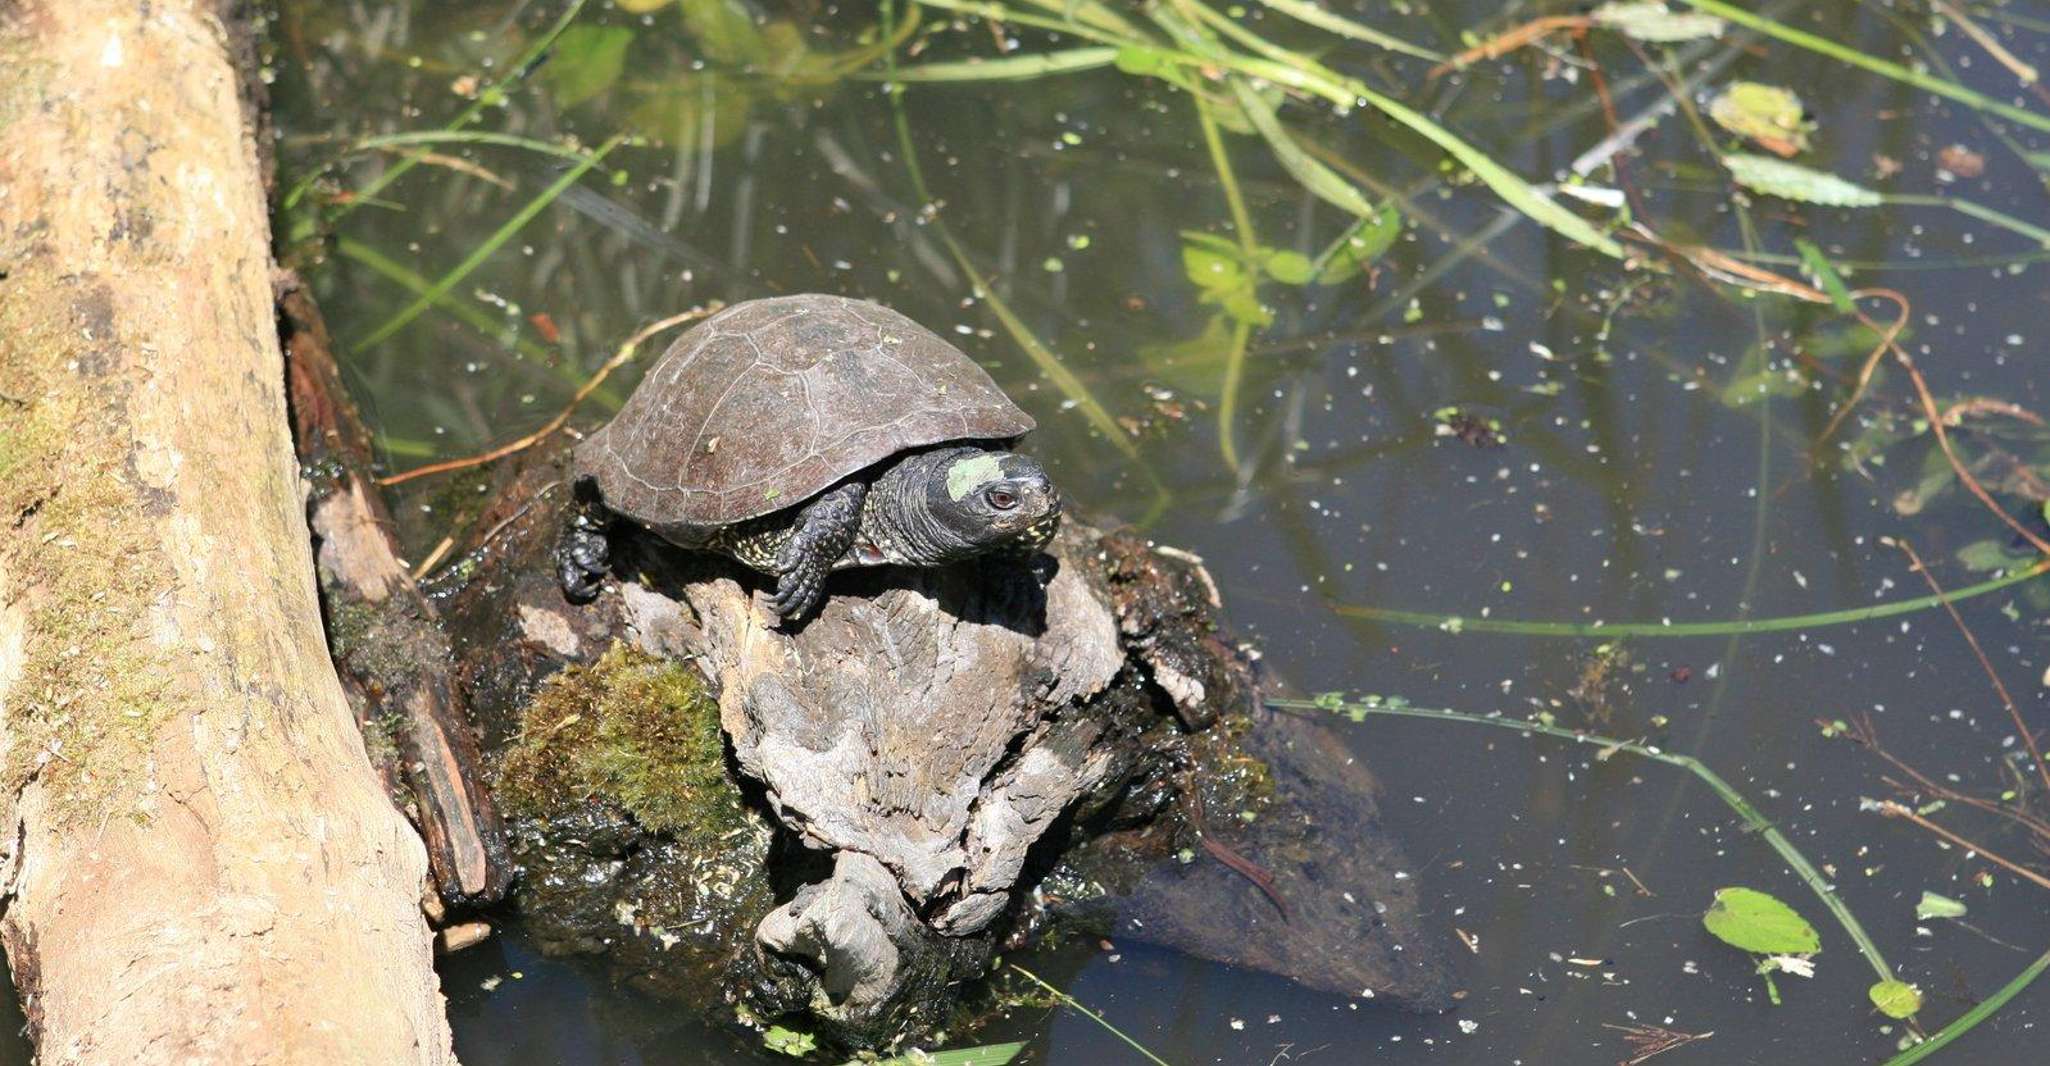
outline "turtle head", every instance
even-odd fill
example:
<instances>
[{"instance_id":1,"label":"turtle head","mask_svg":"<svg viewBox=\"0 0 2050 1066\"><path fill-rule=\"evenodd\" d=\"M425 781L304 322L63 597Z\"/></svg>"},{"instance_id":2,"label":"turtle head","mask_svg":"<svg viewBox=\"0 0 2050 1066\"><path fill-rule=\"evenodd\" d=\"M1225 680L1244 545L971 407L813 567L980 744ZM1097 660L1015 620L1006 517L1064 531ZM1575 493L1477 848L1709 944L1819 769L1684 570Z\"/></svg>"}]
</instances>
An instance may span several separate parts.
<instances>
[{"instance_id":1,"label":"turtle head","mask_svg":"<svg viewBox=\"0 0 2050 1066\"><path fill-rule=\"evenodd\" d=\"M951 538L958 540L962 554L1003 553L1030 554L1048 543L1059 526L1061 497L1042 467L1035 459L1018 453L980 450L959 453L936 465L927 483L927 510Z\"/></svg>"}]
</instances>

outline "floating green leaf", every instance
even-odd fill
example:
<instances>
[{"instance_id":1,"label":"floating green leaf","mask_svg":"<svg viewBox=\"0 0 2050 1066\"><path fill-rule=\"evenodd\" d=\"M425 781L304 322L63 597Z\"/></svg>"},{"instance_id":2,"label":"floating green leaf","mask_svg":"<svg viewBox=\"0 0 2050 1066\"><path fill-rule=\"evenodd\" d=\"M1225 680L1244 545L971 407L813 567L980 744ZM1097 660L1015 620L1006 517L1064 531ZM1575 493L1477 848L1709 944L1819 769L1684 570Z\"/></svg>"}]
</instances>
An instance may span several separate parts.
<instances>
[{"instance_id":1,"label":"floating green leaf","mask_svg":"<svg viewBox=\"0 0 2050 1066\"><path fill-rule=\"evenodd\" d=\"M1634 39L1654 43L1673 43L1720 36L1727 27L1727 21L1711 15L1676 13L1658 0L1611 2L1596 9L1589 15L1596 24L1614 30Z\"/></svg>"},{"instance_id":2,"label":"floating green leaf","mask_svg":"<svg viewBox=\"0 0 2050 1066\"><path fill-rule=\"evenodd\" d=\"M1261 249L1265 253L1262 266L1267 275L1277 281L1287 285L1299 286L1307 284L1317 276L1315 266L1307 256L1291 250Z\"/></svg>"},{"instance_id":3,"label":"floating green leaf","mask_svg":"<svg viewBox=\"0 0 2050 1066\"><path fill-rule=\"evenodd\" d=\"M1876 1008L1889 1017L1899 1020L1910 1018L1920 1010L1922 1003L1921 993L1916 986L1895 979L1877 982L1868 989L1868 996Z\"/></svg>"},{"instance_id":4,"label":"floating green leaf","mask_svg":"<svg viewBox=\"0 0 2050 1066\"><path fill-rule=\"evenodd\" d=\"M1916 918L1924 921L1937 918L1961 918L1969 911L1967 905L1961 901L1951 899L1925 890L1916 908Z\"/></svg>"},{"instance_id":5,"label":"floating green leaf","mask_svg":"<svg viewBox=\"0 0 2050 1066\"><path fill-rule=\"evenodd\" d=\"M1753 191L1786 199L1825 206L1850 207L1871 207L1885 202L1881 194L1827 173L1777 159L1750 154L1731 154L1721 159L1737 183Z\"/></svg>"},{"instance_id":6,"label":"floating green leaf","mask_svg":"<svg viewBox=\"0 0 2050 1066\"><path fill-rule=\"evenodd\" d=\"M557 103L566 108L603 93L617 82L623 71L626 53L635 33L628 27L579 25L566 29L557 41L554 54L544 71Z\"/></svg>"},{"instance_id":7,"label":"floating green leaf","mask_svg":"<svg viewBox=\"0 0 2050 1066\"><path fill-rule=\"evenodd\" d=\"M765 1030L762 1037L764 1046L770 1050L794 1057L804 1057L816 1049L815 1037L810 1033L790 1029L780 1025L774 1025Z\"/></svg>"},{"instance_id":8,"label":"floating green leaf","mask_svg":"<svg viewBox=\"0 0 2050 1066\"><path fill-rule=\"evenodd\" d=\"M1316 281L1322 285L1337 285L1356 276L1387 252L1401 234L1403 226L1402 217L1392 204L1383 203L1372 216L1363 217L1325 249L1315 260L1317 271Z\"/></svg>"},{"instance_id":9,"label":"floating green leaf","mask_svg":"<svg viewBox=\"0 0 2050 1066\"><path fill-rule=\"evenodd\" d=\"M1808 136L1814 127L1799 96L1789 89L1749 81L1736 81L1727 86L1710 101L1709 116L1725 129L1787 155L1807 150Z\"/></svg>"},{"instance_id":10,"label":"floating green leaf","mask_svg":"<svg viewBox=\"0 0 2050 1066\"><path fill-rule=\"evenodd\" d=\"M1767 893L1743 887L1726 887L1716 890L1714 901L1703 917L1703 925L1716 937L1741 950L1763 955L1790 955L1811 954L1821 950L1819 935L1811 925L1790 907Z\"/></svg>"},{"instance_id":11,"label":"floating green leaf","mask_svg":"<svg viewBox=\"0 0 2050 1066\"><path fill-rule=\"evenodd\" d=\"M683 11L686 29L702 50L705 59L721 65L734 67L764 65L772 60L771 49L751 14L736 0L679 0Z\"/></svg>"},{"instance_id":12,"label":"floating green leaf","mask_svg":"<svg viewBox=\"0 0 2050 1066\"><path fill-rule=\"evenodd\" d=\"M1257 270L1266 269L1266 263L1246 263L1246 252L1231 240L1197 231L1183 231L1182 259L1185 275L1199 290L1201 302L1221 307L1234 320L1260 326L1268 324L1273 316L1260 302L1257 295ZM1271 259L1275 253L1256 248L1253 254Z\"/></svg>"}]
</instances>

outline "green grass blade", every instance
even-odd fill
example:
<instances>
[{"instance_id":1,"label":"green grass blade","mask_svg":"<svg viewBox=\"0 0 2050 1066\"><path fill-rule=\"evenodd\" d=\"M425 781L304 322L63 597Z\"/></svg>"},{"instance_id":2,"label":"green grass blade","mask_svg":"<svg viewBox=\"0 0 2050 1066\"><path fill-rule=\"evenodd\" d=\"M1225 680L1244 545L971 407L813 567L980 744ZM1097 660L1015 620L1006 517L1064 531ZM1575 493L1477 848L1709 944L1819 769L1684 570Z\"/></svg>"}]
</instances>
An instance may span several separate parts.
<instances>
[{"instance_id":1,"label":"green grass blade","mask_svg":"<svg viewBox=\"0 0 2050 1066\"><path fill-rule=\"evenodd\" d=\"M993 22L1010 23L1069 34L1113 46L1145 43L1145 36L1135 33L1127 35L1114 30L1093 26L1071 19L1037 15L985 0L912 0L921 6L980 17Z\"/></svg>"},{"instance_id":2,"label":"green grass blade","mask_svg":"<svg viewBox=\"0 0 2050 1066\"><path fill-rule=\"evenodd\" d=\"M1108 1021L1100 1014L1085 1006L1068 994L1045 981L1032 972L1014 962L1009 964L1009 968L1023 975L1046 991L1066 1006L1085 1016L1129 1046L1156 1066L1169 1066L1166 1062Z\"/></svg>"},{"instance_id":3,"label":"green grass blade","mask_svg":"<svg viewBox=\"0 0 2050 1066\"><path fill-rule=\"evenodd\" d=\"M457 130L473 122L487 107L494 106L502 99L507 88L524 77L576 18L587 0L573 0L566 9L546 31L504 68L508 72L480 92L471 103L445 126L445 130ZM336 216L348 214L361 199L373 197L418 164L417 157L400 160L371 180L363 189L357 190L356 199L341 205ZM290 209L294 204L288 201L283 207Z\"/></svg>"},{"instance_id":4,"label":"green grass blade","mask_svg":"<svg viewBox=\"0 0 2050 1066\"><path fill-rule=\"evenodd\" d=\"M2027 222L1976 202L1953 196L1895 194L1887 197L1887 202L1900 205L1948 207L1961 213L2009 230L2031 239L2043 247L2050 248L2050 230Z\"/></svg>"},{"instance_id":5,"label":"green grass blade","mask_svg":"<svg viewBox=\"0 0 2050 1066\"><path fill-rule=\"evenodd\" d=\"M1444 629L1449 631L1567 638L1606 637L1671 638L1740 635L1791 631L1858 623L1914 613L1943 605L1944 597L1929 595L1875 606L1802 615L1749 619L1725 622L1667 623L1656 622L1576 623L1479 618L1353 605L1337 605L1332 609L1343 616L1393 624ZM2050 559L2020 571L1953 591L1947 597L1953 604L2009 588L2050 574Z\"/></svg>"},{"instance_id":6,"label":"green grass blade","mask_svg":"<svg viewBox=\"0 0 2050 1066\"><path fill-rule=\"evenodd\" d=\"M1307 189L1322 199L1357 217L1371 217L1376 212L1373 204L1349 181L1302 149L1278 119L1273 105L1242 79L1232 79L1231 84L1242 111L1267 144L1283 168Z\"/></svg>"},{"instance_id":7,"label":"green grass blade","mask_svg":"<svg viewBox=\"0 0 2050 1066\"><path fill-rule=\"evenodd\" d=\"M1622 246L1576 214L1549 198L1523 179L1424 114L1355 80L1338 74L1315 61L1268 43L1197 0L1179 0L1178 6L1194 13L1201 21L1271 58L1252 58L1206 42L1189 27L1179 35L1185 44L1200 51L1199 60L1316 95L1347 111L1362 101L1445 150L1513 208L1573 241L1616 258L1623 258ZM1166 12L1156 10L1156 21Z\"/></svg>"},{"instance_id":8,"label":"green grass blade","mask_svg":"<svg viewBox=\"0 0 2050 1066\"><path fill-rule=\"evenodd\" d=\"M1359 98L1436 144L1456 159L1512 207L1546 227L1580 244L1613 257L1622 258L1624 253L1620 245L1585 220L1549 198L1511 171L1424 115L1361 84L1354 83Z\"/></svg>"},{"instance_id":9,"label":"green grass blade","mask_svg":"<svg viewBox=\"0 0 2050 1066\"><path fill-rule=\"evenodd\" d=\"M336 243L336 253L367 268L418 296L429 291L431 283L424 277L375 248L348 236L341 236ZM513 338L512 345L532 366L543 368L573 389L584 384L583 371L560 351L546 348L526 338ZM473 304L443 294L432 301L436 307L486 337L501 342L509 326L506 320L483 311ZM620 407L624 399L608 383L590 394L589 401L614 409Z\"/></svg>"},{"instance_id":10,"label":"green grass blade","mask_svg":"<svg viewBox=\"0 0 2050 1066\"><path fill-rule=\"evenodd\" d=\"M1039 54L953 62L939 62L899 67L887 77L902 82L980 82L1029 80L1047 76L1084 71L1112 65L1119 49L1109 46L1091 46Z\"/></svg>"},{"instance_id":11,"label":"green grass blade","mask_svg":"<svg viewBox=\"0 0 2050 1066\"><path fill-rule=\"evenodd\" d=\"M1457 722L1545 735L1555 738L1625 752L1687 770L1710 788L1719 798L1778 853L1832 914L1882 981L1893 979L1893 974L1876 944L1816 867L1778 829L1741 794L1705 764L1690 756L1672 754L1644 744L1526 720L1377 702L1269 698L1265 702L1271 707L1293 711L1323 711L1361 720L1372 714Z\"/></svg>"},{"instance_id":12,"label":"green grass blade","mask_svg":"<svg viewBox=\"0 0 2050 1066\"><path fill-rule=\"evenodd\" d=\"M1882 1066L1911 1066L1924 1060L1985 1020L2004 1006L2050 968L2050 952L2046 952L1995 993L1919 1044L1887 1060Z\"/></svg>"},{"instance_id":13,"label":"green grass blade","mask_svg":"<svg viewBox=\"0 0 2050 1066\"><path fill-rule=\"evenodd\" d=\"M436 303L544 210L552 202L625 141L624 135L615 135L526 204L466 257L461 263L438 279L423 294L351 346L359 352L387 339Z\"/></svg>"},{"instance_id":14,"label":"green grass blade","mask_svg":"<svg viewBox=\"0 0 2050 1066\"><path fill-rule=\"evenodd\" d=\"M1833 304L1840 313L1855 314L1856 308L1852 296L1840 273L1819 246L1805 238L1796 238L1795 243L1802 262L1816 278L1823 290L1829 294Z\"/></svg>"},{"instance_id":15,"label":"green grass blade","mask_svg":"<svg viewBox=\"0 0 2050 1066\"><path fill-rule=\"evenodd\" d=\"M1204 96L1194 95L1201 130L1231 214L1240 252L1247 270L1253 270L1258 240L1211 105ZM1241 320L1234 323L1233 340L1227 355L1218 408L1218 440L1221 458L1236 478L1240 467L1235 434L1238 397L1243 378L1244 363L1251 332L1250 324ZM1235 88L1247 91L1243 85L1234 82ZM1254 94L1254 102L1264 105Z\"/></svg>"},{"instance_id":16,"label":"green grass blade","mask_svg":"<svg viewBox=\"0 0 2050 1066\"><path fill-rule=\"evenodd\" d=\"M1997 100L1953 82L1895 63L1867 55L1831 39L1790 27L1720 0L1681 0L1692 7L1716 15L1767 36L1956 101L2041 131L2050 132L2050 118Z\"/></svg>"},{"instance_id":17,"label":"green grass blade","mask_svg":"<svg viewBox=\"0 0 2050 1066\"><path fill-rule=\"evenodd\" d=\"M975 266L942 218L935 216L931 224L952 258L969 279L976 295L983 300L1016 344L1075 406L1106 440L1128 458L1138 459L1137 447L1078 376L1016 315ZM923 205L935 202L925 180L899 87L885 87L904 164L915 193ZM894 23L894 4L884 3L882 16L886 27ZM897 70L894 49L885 55L886 72L893 76Z\"/></svg>"},{"instance_id":18,"label":"green grass blade","mask_svg":"<svg viewBox=\"0 0 2050 1066\"><path fill-rule=\"evenodd\" d=\"M1302 22L1341 36L1373 44L1389 50L1436 62L1446 59L1443 54L1410 43L1357 22L1332 13L1318 4L1302 0L1259 0L1263 5Z\"/></svg>"}]
</instances>

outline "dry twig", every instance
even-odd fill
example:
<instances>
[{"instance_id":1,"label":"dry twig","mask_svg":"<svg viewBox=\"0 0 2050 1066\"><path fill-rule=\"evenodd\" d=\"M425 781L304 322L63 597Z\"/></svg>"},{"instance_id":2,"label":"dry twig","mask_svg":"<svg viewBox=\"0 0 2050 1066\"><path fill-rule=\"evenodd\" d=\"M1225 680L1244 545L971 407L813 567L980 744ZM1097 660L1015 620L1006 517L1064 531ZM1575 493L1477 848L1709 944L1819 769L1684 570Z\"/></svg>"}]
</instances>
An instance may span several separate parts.
<instances>
[{"instance_id":1,"label":"dry twig","mask_svg":"<svg viewBox=\"0 0 2050 1066\"><path fill-rule=\"evenodd\" d=\"M525 436L481 454L434 463L377 479L378 485L391 486L435 474L470 468L505 458L534 446L563 427L581 403L615 370L635 357L641 344L654 335L683 323L703 317L717 309L716 305L710 308L698 308L669 317L645 327L630 337L606 363L579 388L562 411L539 429Z\"/></svg>"}]
</instances>

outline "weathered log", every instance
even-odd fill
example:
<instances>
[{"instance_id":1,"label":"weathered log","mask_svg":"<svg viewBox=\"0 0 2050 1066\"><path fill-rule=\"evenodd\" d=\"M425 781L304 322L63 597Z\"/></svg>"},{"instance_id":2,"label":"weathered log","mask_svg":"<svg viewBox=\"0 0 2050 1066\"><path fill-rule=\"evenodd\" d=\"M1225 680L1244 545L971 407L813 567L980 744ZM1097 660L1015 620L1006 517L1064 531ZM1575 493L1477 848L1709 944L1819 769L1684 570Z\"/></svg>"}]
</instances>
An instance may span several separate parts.
<instances>
[{"instance_id":1,"label":"weathered log","mask_svg":"<svg viewBox=\"0 0 2050 1066\"><path fill-rule=\"evenodd\" d=\"M203 0L25 0L0 7L0 436L0 776L0 930L42 1063L453 1062L419 901L427 864L418 840L377 786L323 642L271 306L268 221L258 154L221 10Z\"/></svg>"},{"instance_id":2,"label":"weathered log","mask_svg":"<svg viewBox=\"0 0 2050 1066\"><path fill-rule=\"evenodd\" d=\"M1059 564L1044 587L1026 569L994 566L836 574L825 608L799 629L780 628L759 599L761 580L734 564L631 533L614 541L617 583L589 607L566 604L546 562L569 498L559 455L536 455L509 472L438 592L487 742L510 771L499 777L525 882L514 892L531 930L551 949L608 952L641 986L692 1000L740 996L759 1014L799 1013L840 1041L873 1045L945 1022L964 980L981 975L996 946L1047 916L1027 896L1089 905L1054 909L1127 936L1128 919L1173 906L1189 920L1161 923L1165 945L1273 970L1314 987L1432 1010L1450 1004L1441 937L1423 930L1401 856L1373 825L1370 787L1313 728L1264 717L1246 659L1220 635L1214 591L1199 565L1072 521L1049 549ZM650 825L647 796L621 798L623 780L566 772L579 747L626 734L617 721L641 704L670 704L678 721L723 721L734 788L719 802L746 812L709 840ZM663 695L645 672L688 661L704 672L710 696ZM645 747L594 761L628 765L653 755ZM1293 923L1277 914L1271 891L1296 913ZM1222 813L1203 821L1195 796Z\"/></svg>"},{"instance_id":3,"label":"weathered log","mask_svg":"<svg viewBox=\"0 0 2050 1066\"><path fill-rule=\"evenodd\" d=\"M341 382L327 328L308 291L288 275L278 285L278 317L287 356L289 394L299 457L309 482L307 506L332 653L372 757L393 796L421 830L440 900L448 906L502 900L513 873L502 821L482 781L476 740L456 685L448 640L398 552L392 519L373 478L369 433Z\"/></svg>"}]
</instances>

